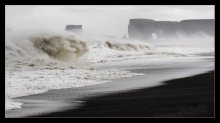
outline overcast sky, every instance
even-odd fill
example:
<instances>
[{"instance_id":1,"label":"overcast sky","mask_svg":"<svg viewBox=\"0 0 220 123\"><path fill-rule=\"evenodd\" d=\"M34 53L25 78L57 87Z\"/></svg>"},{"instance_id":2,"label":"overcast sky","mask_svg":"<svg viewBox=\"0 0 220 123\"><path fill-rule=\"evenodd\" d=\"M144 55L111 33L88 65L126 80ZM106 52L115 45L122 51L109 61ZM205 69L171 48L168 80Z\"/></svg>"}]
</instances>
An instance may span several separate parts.
<instances>
[{"instance_id":1,"label":"overcast sky","mask_svg":"<svg viewBox=\"0 0 220 123\"><path fill-rule=\"evenodd\" d=\"M185 19L214 19L214 6L210 5L197 6L193 5L184 5L178 6L170 5L172 6L162 5L158 6L152 5L113 5L109 6L105 5L101 6L84 5L66 6L48 6L44 5L32 6L24 6L6 5L6 28L13 28L18 30L23 29L30 29L34 30L45 29L56 30L54 31L64 30L67 24L82 24L85 33L91 33L109 35L113 35L118 37L122 37L125 33L127 36L127 27L130 19L137 18L142 18L158 20L179 21Z\"/></svg>"}]
</instances>

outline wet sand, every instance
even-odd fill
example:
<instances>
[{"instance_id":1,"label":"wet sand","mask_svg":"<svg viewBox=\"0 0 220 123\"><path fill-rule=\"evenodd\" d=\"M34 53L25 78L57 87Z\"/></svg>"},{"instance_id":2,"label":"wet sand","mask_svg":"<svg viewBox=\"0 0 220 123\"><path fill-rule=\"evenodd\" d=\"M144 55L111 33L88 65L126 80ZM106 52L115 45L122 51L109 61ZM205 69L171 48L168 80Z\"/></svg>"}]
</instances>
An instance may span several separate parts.
<instances>
[{"instance_id":1,"label":"wet sand","mask_svg":"<svg viewBox=\"0 0 220 123\"><path fill-rule=\"evenodd\" d=\"M35 116L36 117L214 117L214 71L207 73L190 77L168 81L163 85L155 87L143 89L139 89L134 91L107 95L108 96L101 96L87 99L85 105L77 109L69 110L43 115Z\"/></svg>"}]
</instances>

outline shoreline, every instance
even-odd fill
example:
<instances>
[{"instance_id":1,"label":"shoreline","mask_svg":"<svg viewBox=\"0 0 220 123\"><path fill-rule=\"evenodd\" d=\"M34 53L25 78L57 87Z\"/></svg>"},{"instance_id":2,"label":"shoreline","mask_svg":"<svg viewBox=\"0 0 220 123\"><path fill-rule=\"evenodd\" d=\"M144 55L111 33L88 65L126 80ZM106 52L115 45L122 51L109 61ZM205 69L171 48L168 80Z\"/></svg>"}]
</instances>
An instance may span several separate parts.
<instances>
[{"instance_id":1,"label":"shoreline","mask_svg":"<svg viewBox=\"0 0 220 123\"><path fill-rule=\"evenodd\" d=\"M193 63L189 63L185 63L173 64L152 67L152 66L130 70L129 71L137 73L143 73L146 75L140 76L135 76L130 78L118 79L114 80L111 82L102 84L86 86L77 88L60 89L54 90L49 90L48 92L22 97L15 99L19 102L21 102L24 104L21 109L17 109L10 111L6 112L6 117L19 117L38 116L42 115L46 113L59 112L66 110L79 108L85 104L87 99L94 98L111 94L125 92L135 91L142 88L146 88L157 87L165 83L162 82L179 78L183 78L207 72L214 69L213 66L213 62L205 62Z\"/></svg>"},{"instance_id":2,"label":"shoreline","mask_svg":"<svg viewBox=\"0 0 220 123\"><path fill-rule=\"evenodd\" d=\"M214 111L214 71L209 72L189 77L162 82L166 85L163 85L142 89L138 89L133 91L123 92L114 94L110 94L103 96L94 97L86 99L86 104L78 109L75 109L46 114L44 115L32 116L35 117L209 117L211 118L215 116Z\"/></svg>"}]
</instances>

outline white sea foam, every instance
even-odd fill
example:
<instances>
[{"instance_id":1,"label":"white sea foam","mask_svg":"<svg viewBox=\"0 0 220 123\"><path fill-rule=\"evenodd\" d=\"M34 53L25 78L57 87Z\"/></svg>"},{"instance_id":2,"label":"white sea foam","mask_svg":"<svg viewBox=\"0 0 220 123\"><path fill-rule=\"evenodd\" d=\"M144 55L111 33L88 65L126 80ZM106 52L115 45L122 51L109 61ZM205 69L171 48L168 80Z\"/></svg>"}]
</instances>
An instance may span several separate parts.
<instances>
[{"instance_id":1,"label":"white sea foam","mask_svg":"<svg viewBox=\"0 0 220 123\"><path fill-rule=\"evenodd\" d=\"M9 110L17 108L21 108L22 104L23 103L13 101L12 99L6 98L5 99L5 103L6 101L5 106L5 110Z\"/></svg>"},{"instance_id":2,"label":"white sea foam","mask_svg":"<svg viewBox=\"0 0 220 123\"><path fill-rule=\"evenodd\" d=\"M64 88L79 87L89 85L100 84L104 83L109 82L113 79L121 78L130 77L138 75L142 75L140 74L131 73L128 71L106 70L95 70L77 69L73 69L69 68L71 69L26 69L24 70L16 69L12 71L6 70L6 84L7 98L11 99L22 96L26 96L28 95L42 93L47 91L51 89L59 89ZM6 99L7 106L6 104L6 109L11 109L14 105L14 103L9 103L12 101L10 100L9 99L8 103Z\"/></svg>"}]
</instances>

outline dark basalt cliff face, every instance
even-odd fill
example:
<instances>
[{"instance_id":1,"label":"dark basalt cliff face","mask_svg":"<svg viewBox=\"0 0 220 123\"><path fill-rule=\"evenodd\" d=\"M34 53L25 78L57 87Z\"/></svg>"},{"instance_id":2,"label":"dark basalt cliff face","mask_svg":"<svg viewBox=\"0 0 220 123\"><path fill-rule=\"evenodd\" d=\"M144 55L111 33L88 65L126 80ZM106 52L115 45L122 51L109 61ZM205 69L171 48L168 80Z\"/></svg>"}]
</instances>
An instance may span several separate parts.
<instances>
[{"instance_id":1,"label":"dark basalt cliff face","mask_svg":"<svg viewBox=\"0 0 220 123\"><path fill-rule=\"evenodd\" d=\"M202 33L204 33L208 35L214 36L215 30L215 20L213 19L202 19L184 20L179 22L175 21L156 21L149 19L131 19L128 26L128 32L129 38L136 39L147 39L152 38L152 35L155 35L159 37L165 37L174 36L180 34L182 34L188 36L195 34Z\"/></svg>"},{"instance_id":2,"label":"dark basalt cliff face","mask_svg":"<svg viewBox=\"0 0 220 123\"><path fill-rule=\"evenodd\" d=\"M65 29L65 30L70 31L77 33L82 33L82 25L67 25Z\"/></svg>"}]
</instances>

